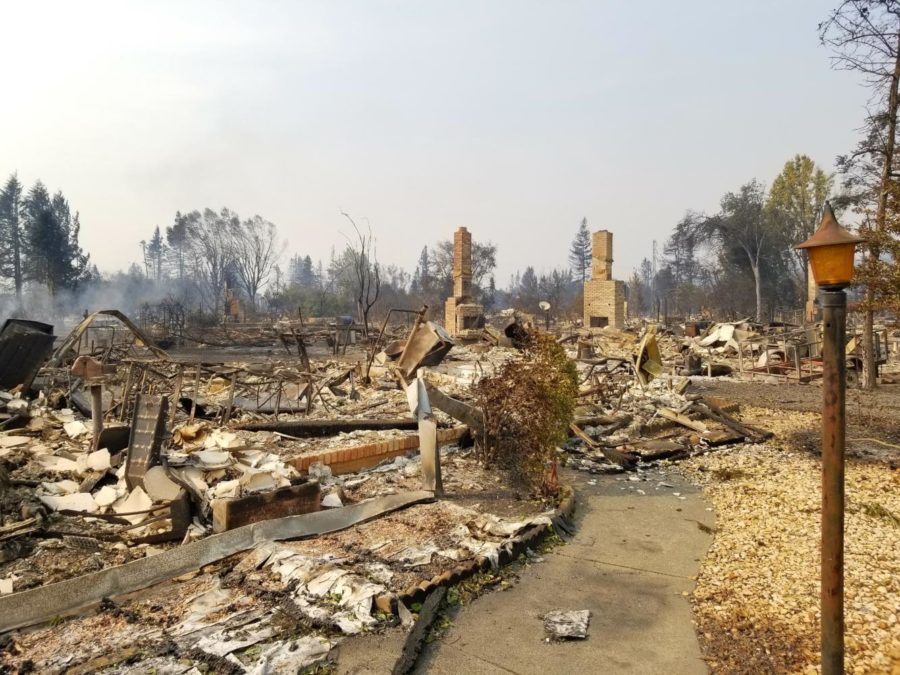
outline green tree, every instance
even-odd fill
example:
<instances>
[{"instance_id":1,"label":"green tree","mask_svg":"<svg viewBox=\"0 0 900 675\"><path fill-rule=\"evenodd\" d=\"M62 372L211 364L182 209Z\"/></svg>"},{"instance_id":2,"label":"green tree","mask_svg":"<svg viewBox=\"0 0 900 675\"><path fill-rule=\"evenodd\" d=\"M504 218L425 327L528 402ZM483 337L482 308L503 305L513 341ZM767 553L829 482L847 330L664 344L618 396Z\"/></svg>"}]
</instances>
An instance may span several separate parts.
<instances>
[{"instance_id":1,"label":"green tree","mask_svg":"<svg viewBox=\"0 0 900 675\"><path fill-rule=\"evenodd\" d=\"M834 68L859 72L872 93L861 140L854 152L838 159L838 167L843 175L848 202L862 218L860 233L867 241L867 254L857 274L857 280L865 284L863 349L864 353L863 387L875 388L876 370L874 350L874 311L882 306L879 300L880 287L890 287L890 279L883 278L882 254L884 245L894 237L888 226L888 220L899 205L891 198L897 194L892 185L898 177L897 141L900 80L900 3L896 0L843 0L819 27L820 40L833 52L832 61Z\"/></svg>"},{"instance_id":2,"label":"green tree","mask_svg":"<svg viewBox=\"0 0 900 675\"><path fill-rule=\"evenodd\" d=\"M289 284L298 288L309 289L314 289L317 285L316 273L311 256L307 256L293 255L289 262Z\"/></svg>"},{"instance_id":3,"label":"green tree","mask_svg":"<svg viewBox=\"0 0 900 675\"><path fill-rule=\"evenodd\" d=\"M645 285L640 274L637 270L633 270L632 275L627 285L628 310L629 318L641 317L645 311L646 299L648 294L648 290Z\"/></svg>"},{"instance_id":4,"label":"green tree","mask_svg":"<svg viewBox=\"0 0 900 675\"><path fill-rule=\"evenodd\" d=\"M22 196L23 188L14 172L10 177L0 193L0 275L14 280L17 307L22 308L22 290L24 278L23 260L24 246L24 238L23 215L24 205Z\"/></svg>"},{"instance_id":5,"label":"green tree","mask_svg":"<svg viewBox=\"0 0 900 675\"><path fill-rule=\"evenodd\" d=\"M145 276L149 279L157 283L161 282L163 274L163 262L166 251L166 246L162 237L158 226L157 226L150 240L141 240L139 244L141 248L144 262Z\"/></svg>"},{"instance_id":6,"label":"green tree","mask_svg":"<svg viewBox=\"0 0 900 675\"><path fill-rule=\"evenodd\" d=\"M574 281L572 272L568 269L555 269L548 274L542 274L538 281L538 288L541 299L550 303L552 314L558 317L562 315L567 304L568 297L573 289Z\"/></svg>"},{"instance_id":7,"label":"green tree","mask_svg":"<svg viewBox=\"0 0 900 675\"><path fill-rule=\"evenodd\" d=\"M85 280L89 269L89 257L82 252L78 242L80 225L78 213L73 216L68 202L60 191L51 198L44 184L38 181L30 191L25 201L25 227L27 250L25 270L28 278L46 286L53 297L61 291L76 289L79 283Z\"/></svg>"},{"instance_id":8,"label":"green tree","mask_svg":"<svg viewBox=\"0 0 900 675\"><path fill-rule=\"evenodd\" d=\"M431 300L431 296L433 289L432 266L427 245L420 252L419 260L413 276L413 288L414 292L426 299L426 302Z\"/></svg>"},{"instance_id":9,"label":"green tree","mask_svg":"<svg viewBox=\"0 0 900 675\"><path fill-rule=\"evenodd\" d=\"M538 276L532 266L528 266L522 274L515 292L515 303L518 309L533 313L538 311L538 304L541 299L541 293Z\"/></svg>"},{"instance_id":10,"label":"green tree","mask_svg":"<svg viewBox=\"0 0 900 675\"><path fill-rule=\"evenodd\" d=\"M591 265L592 244L590 232L589 232L586 218L583 218L576 233L575 237L570 247L569 256L569 260L574 278L584 284L588 278Z\"/></svg>"},{"instance_id":11,"label":"green tree","mask_svg":"<svg viewBox=\"0 0 900 675\"><path fill-rule=\"evenodd\" d=\"M786 162L781 172L772 183L766 207L773 222L784 234L788 242L799 243L811 236L818 226L824 205L830 193L833 180L807 156L798 154ZM791 249L794 253L790 258L792 271L801 296L805 293L808 283L808 266L805 252Z\"/></svg>"}]
</instances>

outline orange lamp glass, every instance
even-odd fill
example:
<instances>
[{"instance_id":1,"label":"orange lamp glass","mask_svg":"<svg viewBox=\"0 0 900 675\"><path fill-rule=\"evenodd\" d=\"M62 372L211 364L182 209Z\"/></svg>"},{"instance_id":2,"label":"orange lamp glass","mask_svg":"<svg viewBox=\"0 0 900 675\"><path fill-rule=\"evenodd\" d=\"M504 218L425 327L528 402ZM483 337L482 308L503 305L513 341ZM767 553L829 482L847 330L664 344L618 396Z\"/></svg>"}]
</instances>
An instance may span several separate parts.
<instances>
[{"instance_id":1,"label":"orange lamp glass","mask_svg":"<svg viewBox=\"0 0 900 675\"><path fill-rule=\"evenodd\" d=\"M818 286L828 289L839 289L849 285L853 277L855 248L863 239L850 232L838 224L830 204L826 202L821 223L818 229L809 239L793 247L798 250L806 249L815 282Z\"/></svg>"}]
</instances>

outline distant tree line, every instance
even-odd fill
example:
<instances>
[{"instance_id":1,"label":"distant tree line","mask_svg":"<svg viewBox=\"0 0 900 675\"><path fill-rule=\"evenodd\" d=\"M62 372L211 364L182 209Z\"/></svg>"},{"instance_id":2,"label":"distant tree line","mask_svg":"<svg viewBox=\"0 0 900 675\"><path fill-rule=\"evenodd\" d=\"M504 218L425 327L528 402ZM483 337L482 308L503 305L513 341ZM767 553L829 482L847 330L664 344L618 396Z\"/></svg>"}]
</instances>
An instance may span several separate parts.
<instances>
[{"instance_id":1,"label":"distant tree line","mask_svg":"<svg viewBox=\"0 0 900 675\"><path fill-rule=\"evenodd\" d=\"M671 315L739 318L745 315L759 321L771 320L779 310L800 310L804 306L807 284L807 264L804 256L793 249L793 245L809 237L817 227L824 204L832 189L833 179L805 155L797 155L788 161L768 189L757 178L722 196L718 212L709 215L690 210L676 225L664 245L655 270L650 258L644 259L629 281L629 311L634 315L655 315L663 306Z\"/></svg>"}]
</instances>

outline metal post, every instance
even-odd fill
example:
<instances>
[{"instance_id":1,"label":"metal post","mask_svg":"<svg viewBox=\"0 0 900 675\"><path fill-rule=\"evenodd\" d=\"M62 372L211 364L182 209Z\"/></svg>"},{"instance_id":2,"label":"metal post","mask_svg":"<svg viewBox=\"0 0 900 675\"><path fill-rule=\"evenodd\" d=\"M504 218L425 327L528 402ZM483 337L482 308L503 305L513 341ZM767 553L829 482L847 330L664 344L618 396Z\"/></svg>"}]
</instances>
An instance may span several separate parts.
<instances>
[{"instance_id":1,"label":"metal post","mask_svg":"<svg viewBox=\"0 0 900 675\"><path fill-rule=\"evenodd\" d=\"M100 435L103 429L102 385L99 383L90 383L91 402L92 424L92 450L95 451L99 449Z\"/></svg>"},{"instance_id":2,"label":"metal post","mask_svg":"<svg viewBox=\"0 0 900 675\"><path fill-rule=\"evenodd\" d=\"M844 480L846 364L845 357L846 296L843 290L821 290L820 300L823 311L823 413L822 454L821 577L821 658L823 675L837 675L844 673L843 551L844 527Z\"/></svg>"}]
</instances>

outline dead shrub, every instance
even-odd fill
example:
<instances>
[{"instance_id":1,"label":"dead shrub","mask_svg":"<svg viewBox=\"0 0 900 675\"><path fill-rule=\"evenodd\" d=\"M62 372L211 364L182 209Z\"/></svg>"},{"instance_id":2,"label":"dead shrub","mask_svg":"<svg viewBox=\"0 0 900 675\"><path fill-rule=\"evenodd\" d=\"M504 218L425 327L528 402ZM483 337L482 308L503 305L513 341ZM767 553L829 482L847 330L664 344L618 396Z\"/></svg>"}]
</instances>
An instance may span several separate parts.
<instances>
[{"instance_id":1,"label":"dead shrub","mask_svg":"<svg viewBox=\"0 0 900 675\"><path fill-rule=\"evenodd\" d=\"M507 362L495 375L481 379L474 389L485 419L485 436L480 445L481 460L485 466L498 466L509 471L518 482L537 492L553 492L554 488L547 479L547 467L555 461L557 445L565 440L573 416L577 392L577 374L575 366L552 336L536 331L529 331L520 357ZM555 470L548 473L554 477Z\"/></svg>"}]
</instances>

